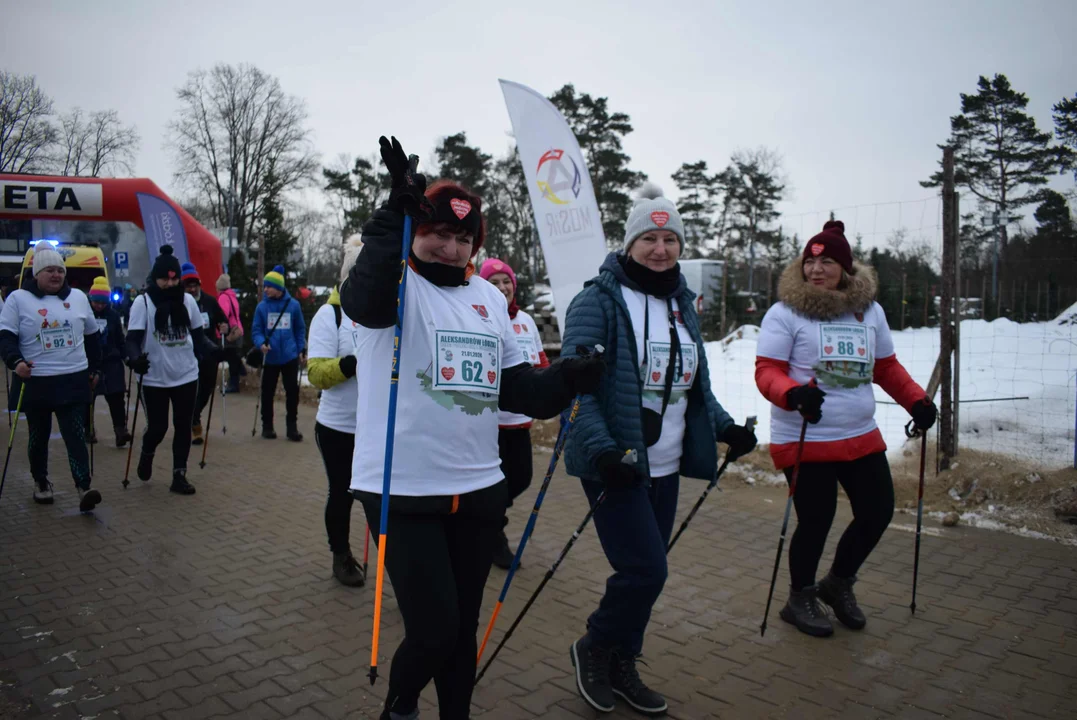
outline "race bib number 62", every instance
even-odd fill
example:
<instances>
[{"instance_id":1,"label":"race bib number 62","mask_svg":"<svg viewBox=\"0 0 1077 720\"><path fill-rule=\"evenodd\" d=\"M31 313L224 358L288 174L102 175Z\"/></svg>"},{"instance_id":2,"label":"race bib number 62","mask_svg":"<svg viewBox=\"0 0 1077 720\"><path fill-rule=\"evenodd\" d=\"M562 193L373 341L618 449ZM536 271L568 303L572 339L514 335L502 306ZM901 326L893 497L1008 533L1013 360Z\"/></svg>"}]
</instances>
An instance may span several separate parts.
<instances>
[{"instance_id":1,"label":"race bib number 62","mask_svg":"<svg viewBox=\"0 0 1077 720\"><path fill-rule=\"evenodd\" d=\"M499 395L500 381L499 361L500 357L500 340L498 336L472 332L435 330L434 389L478 392Z\"/></svg>"}]
</instances>

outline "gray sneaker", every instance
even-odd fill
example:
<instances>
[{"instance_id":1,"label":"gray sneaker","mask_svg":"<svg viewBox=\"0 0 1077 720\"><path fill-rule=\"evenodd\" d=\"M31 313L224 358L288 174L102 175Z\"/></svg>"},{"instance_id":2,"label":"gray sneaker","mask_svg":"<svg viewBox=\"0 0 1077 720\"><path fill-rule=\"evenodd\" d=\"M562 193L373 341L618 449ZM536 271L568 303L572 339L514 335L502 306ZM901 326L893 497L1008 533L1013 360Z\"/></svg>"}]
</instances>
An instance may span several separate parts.
<instances>
[{"instance_id":1,"label":"gray sneaker","mask_svg":"<svg viewBox=\"0 0 1077 720\"><path fill-rule=\"evenodd\" d=\"M52 484L46 480L41 482L35 482L35 489L33 495L34 502L40 504L54 504L54 498Z\"/></svg>"},{"instance_id":2,"label":"gray sneaker","mask_svg":"<svg viewBox=\"0 0 1077 720\"><path fill-rule=\"evenodd\" d=\"M80 500L79 510L83 513L87 513L92 511L102 500L100 492L94 489L86 489L78 488L78 492Z\"/></svg>"}]
</instances>

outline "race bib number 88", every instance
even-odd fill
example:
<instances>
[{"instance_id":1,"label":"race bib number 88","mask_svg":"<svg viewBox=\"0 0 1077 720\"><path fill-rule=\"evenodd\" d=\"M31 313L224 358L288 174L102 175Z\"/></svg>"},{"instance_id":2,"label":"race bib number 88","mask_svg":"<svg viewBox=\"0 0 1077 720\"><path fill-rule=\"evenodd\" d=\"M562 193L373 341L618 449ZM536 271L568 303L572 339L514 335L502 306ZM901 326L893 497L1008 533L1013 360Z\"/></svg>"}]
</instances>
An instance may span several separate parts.
<instances>
[{"instance_id":1,"label":"race bib number 88","mask_svg":"<svg viewBox=\"0 0 1077 720\"><path fill-rule=\"evenodd\" d=\"M820 328L819 361L848 361L865 363L871 361L868 345L868 330L866 326L857 325L822 324Z\"/></svg>"},{"instance_id":2,"label":"race bib number 88","mask_svg":"<svg viewBox=\"0 0 1077 720\"><path fill-rule=\"evenodd\" d=\"M434 389L467 391L498 395L500 386L499 360L500 356L500 340L498 336L471 332L435 330Z\"/></svg>"}]
</instances>

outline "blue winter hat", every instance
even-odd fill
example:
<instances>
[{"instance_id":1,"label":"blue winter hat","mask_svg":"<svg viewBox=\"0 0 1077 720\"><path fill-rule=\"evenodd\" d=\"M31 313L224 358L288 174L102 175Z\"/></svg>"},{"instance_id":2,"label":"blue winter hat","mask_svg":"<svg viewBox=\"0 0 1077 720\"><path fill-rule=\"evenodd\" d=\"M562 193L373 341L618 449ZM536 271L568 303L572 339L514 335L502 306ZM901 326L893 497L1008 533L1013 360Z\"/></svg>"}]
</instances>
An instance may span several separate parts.
<instances>
[{"instance_id":1,"label":"blue winter hat","mask_svg":"<svg viewBox=\"0 0 1077 720\"><path fill-rule=\"evenodd\" d=\"M265 275L263 282L263 286L273 288L283 292L286 290L285 285L285 268L281 265L277 265L270 272Z\"/></svg>"},{"instance_id":2,"label":"blue winter hat","mask_svg":"<svg viewBox=\"0 0 1077 720\"><path fill-rule=\"evenodd\" d=\"M186 262L181 265L181 281L185 283L189 280L194 280L200 282L200 277L196 268L191 262Z\"/></svg>"}]
</instances>

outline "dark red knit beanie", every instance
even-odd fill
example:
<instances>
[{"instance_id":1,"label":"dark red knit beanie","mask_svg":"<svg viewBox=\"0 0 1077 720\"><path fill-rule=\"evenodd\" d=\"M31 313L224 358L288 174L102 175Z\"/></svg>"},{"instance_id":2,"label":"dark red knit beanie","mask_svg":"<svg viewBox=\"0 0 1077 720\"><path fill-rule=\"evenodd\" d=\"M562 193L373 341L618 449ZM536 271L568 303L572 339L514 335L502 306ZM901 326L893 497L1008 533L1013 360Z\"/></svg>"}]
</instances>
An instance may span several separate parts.
<instances>
[{"instance_id":1,"label":"dark red knit beanie","mask_svg":"<svg viewBox=\"0 0 1077 720\"><path fill-rule=\"evenodd\" d=\"M836 220L830 220L825 223L822 231L810 239L804 249L802 260L805 261L813 257L827 257L833 259L849 274L853 274L853 269L851 248L844 234L844 223Z\"/></svg>"}]
</instances>

